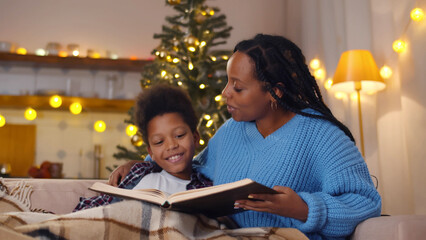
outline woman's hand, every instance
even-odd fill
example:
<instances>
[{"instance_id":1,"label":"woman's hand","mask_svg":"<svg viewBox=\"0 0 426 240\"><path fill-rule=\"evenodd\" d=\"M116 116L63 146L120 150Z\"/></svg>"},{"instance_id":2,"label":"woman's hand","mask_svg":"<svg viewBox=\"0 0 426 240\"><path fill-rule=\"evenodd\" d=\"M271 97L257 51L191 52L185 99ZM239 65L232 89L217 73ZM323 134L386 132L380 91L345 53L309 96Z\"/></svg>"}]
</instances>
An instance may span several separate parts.
<instances>
[{"instance_id":1,"label":"woman's hand","mask_svg":"<svg viewBox=\"0 0 426 240\"><path fill-rule=\"evenodd\" d=\"M268 212L274 214L286 217L297 219L304 222L307 220L309 210L307 205L299 195L290 188L281 186L276 186L272 188L280 193L276 194L250 194L249 197L263 201L241 200L237 200L235 203L235 207L242 208L249 210L264 212Z\"/></svg>"},{"instance_id":2,"label":"woman's hand","mask_svg":"<svg viewBox=\"0 0 426 240\"><path fill-rule=\"evenodd\" d=\"M133 165L142 161L138 161L134 160L133 161L129 161L126 163L116 168L110 175L108 184L112 185L113 186L118 186L118 185L130 171Z\"/></svg>"}]
</instances>

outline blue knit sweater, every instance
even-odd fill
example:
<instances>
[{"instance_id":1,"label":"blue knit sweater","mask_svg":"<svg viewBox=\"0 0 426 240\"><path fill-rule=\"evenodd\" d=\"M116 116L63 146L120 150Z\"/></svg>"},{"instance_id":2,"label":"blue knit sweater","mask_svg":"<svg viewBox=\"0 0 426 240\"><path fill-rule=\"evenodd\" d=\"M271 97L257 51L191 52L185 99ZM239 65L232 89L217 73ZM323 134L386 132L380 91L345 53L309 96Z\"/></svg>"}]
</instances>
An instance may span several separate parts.
<instances>
[{"instance_id":1,"label":"blue knit sweater","mask_svg":"<svg viewBox=\"0 0 426 240\"><path fill-rule=\"evenodd\" d=\"M346 236L351 234L357 224L366 219L380 215L381 207L381 199L373 184L367 167L355 144L335 125L325 120L315 119L300 115L296 115L293 119L265 138L258 132L255 122L237 122L232 119L228 120L216 133L210 140L207 148L197 156L196 160L202 164L200 171L212 180L215 185L236 181L245 178L250 178L269 187L277 185L291 187L306 202L309 208L308 218L306 222L263 212L247 211L233 215L233 219L242 227L254 227L265 226L297 228L303 232L311 239L342 239ZM316 113L311 110L306 111Z\"/></svg>"}]
</instances>

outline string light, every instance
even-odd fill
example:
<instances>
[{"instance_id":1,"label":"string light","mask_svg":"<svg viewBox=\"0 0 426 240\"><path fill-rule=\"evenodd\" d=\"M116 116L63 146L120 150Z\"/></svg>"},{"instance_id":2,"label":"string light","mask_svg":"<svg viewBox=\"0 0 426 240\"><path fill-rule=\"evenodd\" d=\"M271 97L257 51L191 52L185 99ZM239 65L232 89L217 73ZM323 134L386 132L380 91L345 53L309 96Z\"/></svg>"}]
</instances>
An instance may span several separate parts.
<instances>
[{"instance_id":1,"label":"string light","mask_svg":"<svg viewBox=\"0 0 426 240\"><path fill-rule=\"evenodd\" d=\"M221 101L222 97L222 95L218 95L214 98L216 102L217 102Z\"/></svg>"},{"instance_id":2,"label":"string light","mask_svg":"<svg viewBox=\"0 0 426 240\"><path fill-rule=\"evenodd\" d=\"M202 139L200 139L199 142L200 145L204 145L205 143L206 142Z\"/></svg>"},{"instance_id":3,"label":"string light","mask_svg":"<svg viewBox=\"0 0 426 240\"><path fill-rule=\"evenodd\" d=\"M161 76L164 78L166 75L168 73L164 70L161 71Z\"/></svg>"},{"instance_id":4,"label":"string light","mask_svg":"<svg viewBox=\"0 0 426 240\"><path fill-rule=\"evenodd\" d=\"M209 120L206 124L206 127L211 127L213 123L213 120Z\"/></svg>"},{"instance_id":5,"label":"string light","mask_svg":"<svg viewBox=\"0 0 426 240\"><path fill-rule=\"evenodd\" d=\"M392 76L392 72L391 68L386 65L384 65L380 70L380 76L384 79L388 79Z\"/></svg>"},{"instance_id":6,"label":"string light","mask_svg":"<svg viewBox=\"0 0 426 240\"><path fill-rule=\"evenodd\" d=\"M311 60L309 65L313 70L317 70L320 66L320 60L316 58L315 58Z\"/></svg>"},{"instance_id":7,"label":"string light","mask_svg":"<svg viewBox=\"0 0 426 240\"><path fill-rule=\"evenodd\" d=\"M355 92L351 93L350 96L351 100L356 101L358 100L358 94Z\"/></svg>"},{"instance_id":8,"label":"string light","mask_svg":"<svg viewBox=\"0 0 426 240\"><path fill-rule=\"evenodd\" d=\"M27 50L24 48L21 47L17 49L16 52L17 54L22 55L26 55L27 54Z\"/></svg>"},{"instance_id":9,"label":"string light","mask_svg":"<svg viewBox=\"0 0 426 240\"><path fill-rule=\"evenodd\" d=\"M82 105L80 103L76 102L75 102L71 104L69 108L70 112L75 115L77 115L81 113L82 109Z\"/></svg>"},{"instance_id":10,"label":"string light","mask_svg":"<svg viewBox=\"0 0 426 240\"><path fill-rule=\"evenodd\" d=\"M50 106L54 108L59 108L62 104L62 98L58 95L54 95L50 97L49 102Z\"/></svg>"},{"instance_id":11,"label":"string light","mask_svg":"<svg viewBox=\"0 0 426 240\"><path fill-rule=\"evenodd\" d=\"M5 117L4 116L0 114L0 127L3 127L6 123Z\"/></svg>"},{"instance_id":12,"label":"string light","mask_svg":"<svg viewBox=\"0 0 426 240\"><path fill-rule=\"evenodd\" d=\"M319 80L324 80L326 75L325 70L321 68L320 68L314 71L314 77Z\"/></svg>"},{"instance_id":13,"label":"string light","mask_svg":"<svg viewBox=\"0 0 426 240\"><path fill-rule=\"evenodd\" d=\"M206 44L205 40L204 42L203 40L200 44L200 47L204 47Z\"/></svg>"},{"instance_id":14,"label":"string light","mask_svg":"<svg viewBox=\"0 0 426 240\"><path fill-rule=\"evenodd\" d=\"M24 114L24 116L27 120L31 121L35 119L36 119L37 115L37 113L33 108L29 107L30 108L27 108Z\"/></svg>"},{"instance_id":15,"label":"string light","mask_svg":"<svg viewBox=\"0 0 426 240\"><path fill-rule=\"evenodd\" d=\"M192 62L189 62L188 64L188 68L189 70L193 70L194 66L193 66Z\"/></svg>"},{"instance_id":16,"label":"string light","mask_svg":"<svg viewBox=\"0 0 426 240\"><path fill-rule=\"evenodd\" d=\"M394 51L398 53L401 53L405 51L406 49L406 43L404 41L400 40L395 40L397 41L394 41L392 46Z\"/></svg>"},{"instance_id":17,"label":"string light","mask_svg":"<svg viewBox=\"0 0 426 240\"><path fill-rule=\"evenodd\" d=\"M345 95L345 93L340 92L336 92L335 94L335 98L338 99L343 99Z\"/></svg>"},{"instance_id":18,"label":"string light","mask_svg":"<svg viewBox=\"0 0 426 240\"><path fill-rule=\"evenodd\" d=\"M132 136L136 134L138 130L137 126L133 125L134 124L129 124L126 128L126 134L131 137Z\"/></svg>"},{"instance_id":19,"label":"string light","mask_svg":"<svg viewBox=\"0 0 426 240\"><path fill-rule=\"evenodd\" d=\"M180 81L179 81L176 83L180 86L182 86L184 84Z\"/></svg>"},{"instance_id":20,"label":"string light","mask_svg":"<svg viewBox=\"0 0 426 240\"><path fill-rule=\"evenodd\" d=\"M333 84L333 80L330 78L328 78L326 82L324 84L324 88L328 90L330 89Z\"/></svg>"},{"instance_id":21,"label":"string light","mask_svg":"<svg viewBox=\"0 0 426 240\"><path fill-rule=\"evenodd\" d=\"M205 114L204 117L205 120L210 120L211 118L211 116L207 114Z\"/></svg>"},{"instance_id":22,"label":"string light","mask_svg":"<svg viewBox=\"0 0 426 240\"><path fill-rule=\"evenodd\" d=\"M222 58L224 60L228 60L230 58L226 55L223 55Z\"/></svg>"},{"instance_id":23,"label":"string light","mask_svg":"<svg viewBox=\"0 0 426 240\"><path fill-rule=\"evenodd\" d=\"M418 22L422 20L424 17L424 13L422 9L420 8L415 8L411 11L410 15L411 19Z\"/></svg>"},{"instance_id":24,"label":"string light","mask_svg":"<svg viewBox=\"0 0 426 240\"><path fill-rule=\"evenodd\" d=\"M201 89L205 89L206 85L204 84L200 84L199 87Z\"/></svg>"},{"instance_id":25,"label":"string light","mask_svg":"<svg viewBox=\"0 0 426 240\"><path fill-rule=\"evenodd\" d=\"M178 58L173 58L172 62L175 63L175 64L180 62L180 59Z\"/></svg>"},{"instance_id":26,"label":"string light","mask_svg":"<svg viewBox=\"0 0 426 240\"><path fill-rule=\"evenodd\" d=\"M46 51L45 50L40 48L41 49L37 49L35 52L35 55L40 56L45 56L46 55Z\"/></svg>"},{"instance_id":27,"label":"string light","mask_svg":"<svg viewBox=\"0 0 426 240\"><path fill-rule=\"evenodd\" d=\"M106 125L104 121L100 120L99 120L95 122L94 127L95 131L100 132L104 132L106 128Z\"/></svg>"},{"instance_id":28,"label":"string light","mask_svg":"<svg viewBox=\"0 0 426 240\"><path fill-rule=\"evenodd\" d=\"M212 56L210 57L212 61L216 61L218 59L214 56Z\"/></svg>"}]
</instances>

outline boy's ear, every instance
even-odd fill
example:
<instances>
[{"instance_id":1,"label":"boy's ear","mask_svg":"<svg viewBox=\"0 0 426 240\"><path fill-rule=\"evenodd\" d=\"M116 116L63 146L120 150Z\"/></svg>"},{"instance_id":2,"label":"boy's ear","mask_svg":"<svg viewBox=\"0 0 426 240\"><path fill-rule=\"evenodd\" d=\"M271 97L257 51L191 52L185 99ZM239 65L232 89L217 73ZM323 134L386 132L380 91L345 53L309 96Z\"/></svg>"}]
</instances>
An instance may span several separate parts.
<instances>
[{"instance_id":1,"label":"boy's ear","mask_svg":"<svg viewBox=\"0 0 426 240\"><path fill-rule=\"evenodd\" d=\"M198 148L199 147L200 135L198 131L199 130L195 130L194 134L193 132L194 142L195 148Z\"/></svg>"}]
</instances>

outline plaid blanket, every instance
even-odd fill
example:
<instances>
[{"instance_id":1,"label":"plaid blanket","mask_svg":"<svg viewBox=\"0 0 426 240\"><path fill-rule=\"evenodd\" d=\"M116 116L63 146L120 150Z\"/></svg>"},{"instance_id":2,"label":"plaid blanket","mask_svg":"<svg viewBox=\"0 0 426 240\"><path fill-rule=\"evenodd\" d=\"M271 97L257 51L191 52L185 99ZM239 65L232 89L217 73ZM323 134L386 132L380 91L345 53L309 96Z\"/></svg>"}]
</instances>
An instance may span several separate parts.
<instances>
[{"instance_id":1,"label":"plaid blanket","mask_svg":"<svg viewBox=\"0 0 426 240\"><path fill-rule=\"evenodd\" d=\"M0 191L0 239L122 239L213 239L217 240L230 239L309 239L297 229L283 228L252 228L228 229L214 219L208 218L202 215L194 215L166 210L151 204L134 200L128 200L105 206L85 210L68 214L58 215L46 213L31 212L28 205L23 204L15 197L8 194L4 191Z\"/></svg>"}]
</instances>

